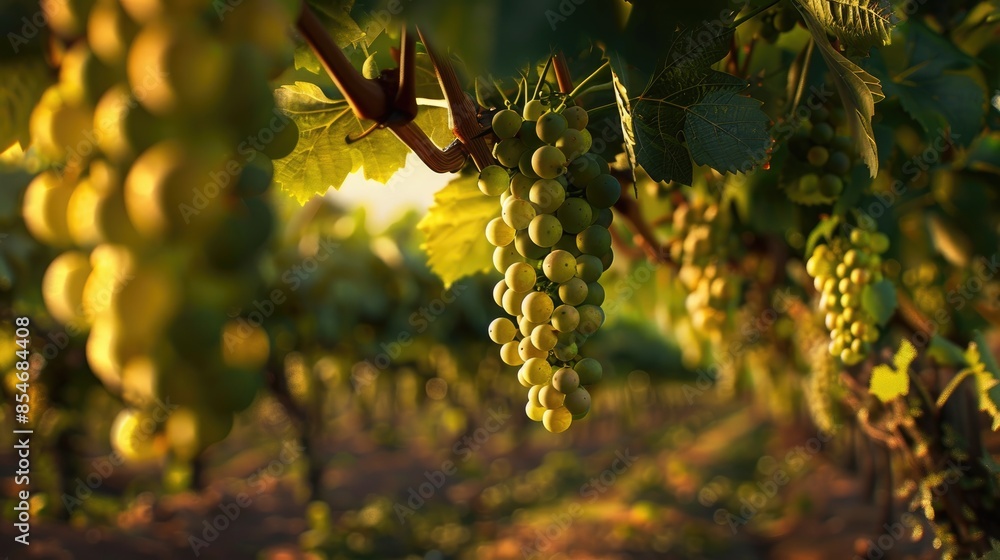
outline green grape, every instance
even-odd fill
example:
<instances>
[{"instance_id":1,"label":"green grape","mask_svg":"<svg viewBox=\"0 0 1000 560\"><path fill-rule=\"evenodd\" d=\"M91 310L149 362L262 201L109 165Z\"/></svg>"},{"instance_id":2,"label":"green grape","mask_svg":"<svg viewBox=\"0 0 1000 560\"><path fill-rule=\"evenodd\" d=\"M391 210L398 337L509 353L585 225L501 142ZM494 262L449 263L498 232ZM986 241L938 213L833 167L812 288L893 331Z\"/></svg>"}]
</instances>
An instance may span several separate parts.
<instances>
[{"instance_id":1,"label":"green grape","mask_svg":"<svg viewBox=\"0 0 1000 560\"><path fill-rule=\"evenodd\" d=\"M512 316L516 316L520 314L525 299L528 294L523 292L517 292L512 289L508 289L503 295L501 301L503 310Z\"/></svg>"},{"instance_id":2,"label":"green grape","mask_svg":"<svg viewBox=\"0 0 1000 560\"><path fill-rule=\"evenodd\" d=\"M614 260L614 255L613 251L609 250L604 255L600 257L601 262L602 266L605 270L609 270Z\"/></svg>"},{"instance_id":3,"label":"green grape","mask_svg":"<svg viewBox=\"0 0 1000 560\"><path fill-rule=\"evenodd\" d=\"M813 110L809 117L810 122L814 125L827 122L830 117L830 112L825 106L820 106Z\"/></svg>"},{"instance_id":4,"label":"green grape","mask_svg":"<svg viewBox=\"0 0 1000 560\"><path fill-rule=\"evenodd\" d=\"M542 270L546 278L554 282L561 284L568 281L573 278L576 272L577 260L573 255L565 251L559 250L554 250L545 257L542 266Z\"/></svg>"},{"instance_id":5,"label":"green grape","mask_svg":"<svg viewBox=\"0 0 1000 560\"><path fill-rule=\"evenodd\" d=\"M506 246L498 247L494 250L493 261L495 269L499 272L504 273L513 264L519 262L524 262L524 258L520 255L512 244Z\"/></svg>"},{"instance_id":6,"label":"green grape","mask_svg":"<svg viewBox=\"0 0 1000 560\"><path fill-rule=\"evenodd\" d=\"M523 110L523 117L524 121L538 121L549 108L540 100L535 99L527 102Z\"/></svg>"},{"instance_id":7,"label":"green grape","mask_svg":"<svg viewBox=\"0 0 1000 560\"><path fill-rule=\"evenodd\" d=\"M584 230L577 234L577 245L581 252L586 254L598 256L603 256L611 250L611 236L609 230L598 226L589 226Z\"/></svg>"},{"instance_id":8,"label":"green grape","mask_svg":"<svg viewBox=\"0 0 1000 560\"><path fill-rule=\"evenodd\" d=\"M584 157L589 157L595 161L598 165L599 169L599 174L610 174L610 166L607 160L595 154L588 154Z\"/></svg>"},{"instance_id":9,"label":"green grape","mask_svg":"<svg viewBox=\"0 0 1000 560\"><path fill-rule=\"evenodd\" d=\"M503 295L508 289L505 280L500 280L495 286L493 290L493 297L496 305L502 307L502 299Z\"/></svg>"},{"instance_id":10,"label":"green grape","mask_svg":"<svg viewBox=\"0 0 1000 560\"><path fill-rule=\"evenodd\" d=\"M493 154L502 166L509 168L516 168L522 155L527 149L523 141L518 138L508 138L497 143L494 147Z\"/></svg>"},{"instance_id":11,"label":"green grape","mask_svg":"<svg viewBox=\"0 0 1000 560\"><path fill-rule=\"evenodd\" d=\"M558 343L553 350L553 353L556 359L563 362L568 362L574 359L578 353L578 345L574 342L567 344Z\"/></svg>"},{"instance_id":12,"label":"green grape","mask_svg":"<svg viewBox=\"0 0 1000 560\"><path fill-rule=\"evenodd\" d=\"M525 372L525 376L532 385L544 385L549 382L552 376L552 366L546 361L544 357L534 357L526 360L522 368ZM544 401L541 400L541 392L539 398L540 403L544 405Z\"/></svg>"},{"instance_id":13,"label":"green grape","mask_svg":"<svg viewBox=\"0 0 1000 560\"><path fill-rule=\"evenodd\" d=\"M557 209L556 214L562 224L563 228L566 233L576 234L583 231L591 225L593 216L592 208L586 200L579 198L569 198Z\"/></svg>"},{"instance_id":14,"label":"green grape","mask_svg":"<svg viewBox=\"0 0 1000 560\"><path fill-rule=\"evenodd\" d=\"M513 197L525 200L529 200L531 190L536 180L526 176L520 172L516 172L511 178L509 185L509 189Z\"/></svg>"},{"instance_id":15,"label":"green grape","mask_svg":"<svg viewBox=\"0 0 1000 560\"><path fill-rule=\"evenodd\" d=\"M808 151L807 158L808 163L815 167L822 167L826 165L829 160L829 151L826 147L820 146L814 146Z\"/></svg>"},{"instance_id":16,"label":"green grape","mask_svg":"<svg viewBox=\"0 0 1000 560\"><path fill-rule=\"evenodd\" d=\"M533 385L529 388L528 395L528 403L544 410L539 399L539 393L541 389L544 384L537 385Z\"/></svg>"},{"instance_id":17,"label":"green grape","mask_svg":"<svg viewBox=\"0 0 1000 560\"><path fill-rule=\"evenodd\" d=\"M799 178L799 189L802 193L809 194L819 192L819 176L814 173L809 173Z\"/></svg>"},{"instance_id":18,"label":"green grape","mask_svg":"<svg viewBox=\"0 0 1000 560\"><path fill-rule=\"evenodd\" d=\"M557 330L561 332L572 332L576 330L579 325L580 319L579 313L573 305L567 304L563 304L554 309L551 319L552 326Z\"/></svg>"},{"instance_id":19,"label":"green grape","mask_svg":"<svg viewBox=\"0 0 1000 560\"><path fill-rule=\"evenodd\" d=\"M782 9L777 12L774 19L774 25L777 30L782 33L786 33L792 30L795 26L797 22L797 12L793 9Z\"/></svg>"},{"instance_id":20,"label":"green grape","mask_svg":"<svg viewBox=\"0 0 1000 560\"><path fill-rule=\"evenodd\" d=\"M519 370L517 376L518 381L522 386L529 389L532 385L530 381L527 377L527 370L522 366Z\"/></svg>"},{"instance_id":21,"label":"green grape","mask_svg":"<svg viewBox=\"0 0 1000 560\"><path fill-rule=\"evenodd\" d=\"M70 48L64 55L60 69L59 79L62 89L62 93L66 101L74 105L94 105L107 90L115 84L115 77L113 71L98 59L85 42L79 42Z\"/></svg>"},{"instance_id":22,"label":"green grape","mask_svg":"<svg viewBox=\"0 0 1000 560\"><path fill-rule=\"evenodd\" d=\"M554 145L564 154L568 161L571 161L585 153L586 143L584 133L573 129L568 129L555 141Z\"/></svg>"},{"instance_id":23,"label":"green grape","mask_svg":"<svg viewBox=\"0 0 1000 560\"><path fill-rule=\"evenodd\" d=\"M533 241L528 230L522 230L515 235L514 245L519 254L523 255L526 259L533 260L538 260L544 258L549 251L548 248L540 246Z\"/></svg>"},{"instance_id":24,"label":"green grape","mask_svg":"<svg viewBox=\"0 0 1000 560\"><path fill-rule=\"evenodd\" d=\"M218 227L205 241L205 253L211 265L223 270L234 270L253 260L270 237L274 224L275 218L271 209L266 202L258 198L243 199L234 211L227 215Z\"/></svg>"},{"instance_id":25,"label":"green grape","mask_svg":"<svg viewBox=\"0 0 1000 560\"><path fill-rule=\"evenodd\" d=\"M550 248L557 243L561 238L563 234L562 225L556 217L549 214L539 214L529 224L528 231L531 241L540 247Z\"/></svg>"},{"instance_id":26,"label":"green grape","mask_svg":"<svg viewBox=\"0 0 1000 560\"><path fill-rule=\"evenodd\" d=\"M539 422L543 421L545 409L543 407L537 406L530 402L525 404L525 410L526 416L530 419L534 421Z\"/></svg>"},{"instance_id":27,"label":"green grape","mask_svg":"<svg viewBox=\"0 0 1000 560\"><path fill-rule=\"evenodd\" d=\"M577 363L574 368L579 377L580 386L587 386L595 384L600 381L603 375L603 368L598 360L591 358L584 358Z\"/></svg>"},{"instance_id":28,"label":"green grape","mask_svg":"<svg viewBox=\"0 0 1000 560\"><path fill-rule=\"evenodd\" d=\"M510 181L510 177L506 169L497 165L491 165L484 168L481 172L479 176L478 184L480 191L489 196L499 196L506 191L509 186Z\"/></svg>"},{"instance_id":29,"label":"green grape","mask_svg":"<svg viewBox=\"0 0 1000 560\"><path fill-rule=\"evenodd\" d=\"M576 331L586 336L591 336L602 326L605 318L603 311L599 306L584 304L577 308L580 315L580 323Z\"/></svg>"},{"instance_id":30,"label":"green grape","mask_svg":"<svg viewBox=\"0 0 1000 560\"><path fill-rule=\"evenodd\" d=\"M568 167L566 176L570 183L579 187L585 187L593 180L601 175L601 169L596 160L591 157L581 156L571 160Z\"/></svg>"},{"instance_id":31,"label":"green grape","mask_svg":"<svg viewBox=\"0 0 1000 560\"><path fill-rule=\"evenodd\" d=\"M564 234L560 240L553 246L553 250L560 250L565 251L576 257L581 254L576 245L575 235L569 234Z\"/></svg>"},{"instance_id":32,"label":"green grape","mask_svg":"<svg viewBox=\"0 0 1000 560\"><path fill-rule=\"evenodd\" d=\"M499 111L495 114L492 120L492 128L495 135L501 140L510 139L515 137L519 133L523 119L518 113L512 110L507 109Z\"/></svg>"},{"instance_id":33,"label":"green grape","mask_svg":"<svg viewBox=\"0 0 1000 560\"><path fill-rule=\"evenodd\" d=\"M536 133L540 140L548 144L555 144L557 140L561 137L568 127L567 120L563 115L551 111L546 113L537 119L536 129Z\"/></svg>"},{"instance_id":34,"label":"green grape","mask_svg":"<svg viewBox=\"0 0 1000 560\"><path fill-rule=\"evenodd\" d=\"M127 67L129 83L133 90L144 92L139 102L157 116L168 116L181 113L206 113L218 108L225 92L231 63L231 54L227 47L195 21L186 22L159 20L143 27L129 48ZM150 76L165 77L157 80L149 80Z\"/></svg>"},{"instance_id":35,"label":"green grape","mask_svg":"<svg viewBox=\"0 0 1000 560\"><path fill-rule=\"evenodd\" d=\"M376 54L372 53L365 61L362 68L362 75L369 80L377 80L381 75L381 70L376 59Z\"/></svg>"},{"instance_id":36,"label":"green grape","mask_svg":"<svg viewBox=\"0 0 1000 560\"><path fill-rule=\"evenodd\" d=\"M531 291L536 282L536 273L534 267L522 262L513 264L505 271L505 282L508 287L516 292L525 293Z\"/></svg>"},{"instance_id":37,"label":"green grape","mask_svg":"<svg viewBox=\"0 0 1000 560\"><path fill-rule=\"evenodd\" d=\"M547 409L552 410L562 407L565 399L565 395L557 390L546 380L539 392L538 397L540 404Z\"/></svg>"},{"instance_id":38,"label":"green grape","mask_svg":"<svg viewBox=\"0 0 1000 560\"><path fill-rule=\"evenodd\" d=\"M603 287L599 282L596 282L588 284L588 295L583 303L598 306L602 305L605 299L605 292Z\"/></svg>"},{"instance_id":39,"label":"green grape","mask_svg":"<svg viewBox=\"0 0 1000 560\"><path fill-rule=\"evenodd\" d=\"M585 129L581 131L581 133L583 140L583 144L581 149L583 154L590 152L593 145L593 137L589 130Z\"/></svg>"},{"instance_id":40,"label":"green grape","mask_svg":"<svg viewBox=\"0 0 1000 560\"><path fill-rule=\"evenodd\" d=\"M505 247L513 242L516 231L505 223L502 218L494 218L487 224L486 231L486 238L494 247Z\"/></svg>"},{"instance_id":41,"label":"green grape","mask_svg":"<svg viewBox=\"0 0 1000 560\"><path fill-rule=\"evenodd\" d=\"M552 433L561 433L567 430L572 425L572 415L565 407L552 410L545 410L542 422L545 429Z\"/></svg>"},{"instance_id":42,"label":"green grape","mask_svg":"<svg viewBox=\"0 0 1000 560\"><path fill-rule=\"evenodd\" d=\"M872 236L870 245L872 249L872 251L878 254L885 253L889 249L890 243L889 239L884 233L877 233Z\"/></svg>"},{"instance_id":43,"label":"green grape","mask_svg":"<svg viewBox=\"0 0 1000 560\"><path fill-rule=\"evenodd\" d=\"M166 137L169 131L170 125L152 115L140 104L132 102L128 88L123 84L119 84L109 89L99 100L94 112L93 129L97 145L106 156L117 163L130 162L141 153Z\"/></svg>"},{"instance_id":44,"label":"green grape","mask_svg":"<svg viewBox=\"0 0 1000 560\"><path fill-rule=\"evenodd\" d=\"M517 331L512 322L506 318L497 318L489 325L489 336L493 342L502 345L511 342L514 338Z\"/></svg>"},{"instance_id":45,"label":"green grape","mask_svg":"<svg viewBox=\"0 0 1000 560\"><path fill-rule=\"evenodd\" d=\"M540 139L538 137L535 130L536 122L534 121L523 121L518 137L524 142L528 149L532 153L538 148L546 144Z\"/></svg>"},{"instance_id":46,"label":"green grape","mask_svg":"<svg viewBox=\"0 0 1000 560\"><path fill-rule=\"evenodd\" d=\"M520 173L533 180L536 180L540 178L538 174L534 170L532 161L534 152L533 150L529 148L522 155L518 163L518 169Z\"/></svg>"},{"instance_id":47,"label":"green grape","mask_svg":"<svg viewBox=\"0 0 1000 560\"><path fill-rule=\"evenodd\" d=\"M518 231L526 229L536 215L535 209L530 202L512 197L505 202L502 208L501 215L505 223L512 228Z\"/></svg>"},{"instance_id":48,"label":"green grape","mask_svg":"<svg viewBox=\"0 0 1000 560\"><path fill-rule=\"evenodd\" d=\"M851 158L844 151L835 151L830 154L829 161L827 162L826 169L829 172L842 177L850 173L852 166Z\"/></svg>"},{"instance_id":49,"label":"green grape","mask_svg":"<svg viewBox=\"0 0 1000 560\"><path fill-rule=\"evenodd\" d=\"M592 225L596 225L603 228L608 229L612 225L613 221L613 211L609 208L604 208L599 211L596 216Z\"/></svg>"},{"instance_id":50,"label":"green grape","mask_svg":"<svg viewBox=\"0 0 1000 560\"><path fill-rule=\"evenodd\" d=\"M540 179L533 184L530 190L528 198L531 202L535 204L539 212L546 214L553 214L564 203L566 196L566 191L562 184L555 180L547 179Z\"/></svg>"},{"instance_id":51,"label":"green grape","mask_svg":"<svg viewBox=\"0 0 1000 560\"><path fill-rule=\"evenodd\" d=\"M555 331L549 324L543 324L534 328L531 333L531 340L533 345L540 350L547 352L553 349L556 345L558 341Z\"/></svg>"},{"instance_id":52,"label":"green grape","mask_svg":"<svg viewBox=\"0 0 1000 560\"><path fill-rule=\"evenodd\" d=\"M838 196L843 192L844 186L842 179L836 175L831 174L827 174L820 177L819 188L819 192L827 197L834 197Z\"/></svg>"},{"instance_id":53,"label":"green grape","mask_svg":"<svg viewBox=\"0 0 1000 560\"><path fill-rule=\"evenodd\" d=\"M576 276L588 284L598 281L603 273L605 269L599 258L588 254L583 254L577 258L577 267Z\"/></svg>"},{"instance_id":54,"label":"green grape","mask_svg":"<svg viewBox=\"0 0 1000 560\"><path fill-rule=\"evenodd\" d=\"M617 179L611 175L600 175L589 183L586 188L586 199L594 208L603 209L609 208L617 202L621 195L621 186Z\"/></svg>"},{"instance_id":55,"label":"green grape","mask_svg":"<svg viewBox=\"0 0 1000 560\"><path fill-rule=\"evenodd\" d=\"M533 359L540 359L544 361L547 357L547 353L536 348L532 343L530 337L528 337L521 340L518 347L518 352L522 359L526 361Z\"/></svg>"},{"instance_id":56,"label":"green grape","mask_svg":"<svg viewBox=\"0 0 1000 560\"><path fill-rule=\"evenodd\" d=\"M520 333L525 337L530 337L535 328L541 325L543 323L534 323L528 320L522 316L517 317Z\"/></svg>"},{"instance_id":57,"label":"green grape","mask_svg":"<svg viewBox=\"0 0 1000 560\"><path fill-rule=\"evenodd\" d=\"M561 393L568 395L580 387L580 379L576 371L571 368L566 367L558 369L553 375L552 380L552 386Z\"/></svg>"},{"instance_id":58,"label":"green grape","mask_svg":"<svg viewBox=\"0 0 1000 560\"><path fill-rule=\"evenodd\" d=\"M566 172L567 158L559 149L552 146L542 146L533 153L531 160L532 168L539 177L547 179L554 179Z\"/></svg>"},{"instance_id":59,"label":"green grape","mask_svg":"<svg viewBox=\"0 0 1000 560\"><path fill-rule=\"evenodd\" d=\"M584 415L588 413L591 407L591 397L588 391L584 387L579 387L567 394L564 401L564 405L569 412L574 415Z\"/></svg>"},{"instance_id":60,"label":"green grape","mask_svg":"<svg viewBox=\"0 0 1000 560\"><path fill-rule=\"evenodd\" d=\"M821 123L814 125L810 134L811 139L818 144L823 145L828 145L833 139L835 135L835 131L831 125L826 123Z\"/></svg>"},{"instance_id":61,"label":"green grape","mask_svg":"<svg viewBox=\"0 0 1000 560\"><path fill-rule=\"evenodd\" d=\"M582 304L586 299L589 290L588 285L582 278L573 278L564 283L561 283L558 289L559 298L566 304L574 306Z\"/></svg>"},{"instance_id":62,"label":"green grape","mask_svg":"<svg viewBox=\"0 0 1000 560\"><path fill-rule=\"evenodd\" d=\"M580 131L585 130L589 122L589 114L584 108L576 105L569 105L563 112L563 116L566 118L569 128Z\"/></svg>"},{"instance_id":63,"label":"green grape","mask_svg":"<svg viewBox=\"0 0 1000 560\"><path fill-rule=\"evenodd\" d=\"M548 295L543 292L530 292L523 300L521 307L521 311L525 318L533 322L540 323L548 322L554 309L553 301Z\"/></svg>"}]
</instances>

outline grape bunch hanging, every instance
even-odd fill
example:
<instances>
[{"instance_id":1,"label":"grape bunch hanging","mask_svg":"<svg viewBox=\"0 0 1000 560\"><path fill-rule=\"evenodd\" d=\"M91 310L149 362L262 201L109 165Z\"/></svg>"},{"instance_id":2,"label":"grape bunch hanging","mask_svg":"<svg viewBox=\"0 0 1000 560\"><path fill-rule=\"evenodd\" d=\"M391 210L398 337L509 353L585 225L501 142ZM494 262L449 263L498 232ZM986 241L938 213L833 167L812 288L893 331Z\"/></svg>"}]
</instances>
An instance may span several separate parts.
<instances>
[{"instance_id":1,"label":"grape bunch hanging","mask_svg":"<svg viewBox=\"0 0 1000 560\"><path fill-rule=\"evenodd\" d=\"M832 356L838 357L847 365L854 365L861 362L870 349L870 344L878 340L879 332L875 319L862 307L862 295L866 287L882 280L881 263L881 254L888 250L889 240L884 234L853 230L848 238L839 237L834 239L827 245L819 245L806 265L807 271L814 280L815 289L820 292L819 307L825 314L826 327L830 332L829 350Z\"/></svg>"},{"instance_id":2,"label":"grape bunch hanging","mask_svg":"<svg viewBox=\"0 0 1000 560\"><path fill-rule=\"evenodd\" d=\"M598 280L613 261L611 242L612 207L621 195L621 185L609 172L608 162L589 152L592 143L586 110L576 106L550 110L538 99L527 102L522 115L508 108L495 114L492 125L498 140L493 152L499 163L482 169L478 186L487 195L501 197L501 217L493 219L486 228L486 237L495 248L494 265L505 277L495 287L494 299L511 318L501 317L491 323L488 336L501 347L500 356L507 365L520 366L518 381L529 390L525 413L554 434L567 430L574 420L587 416L592 400L586 387L602 379L602 366L596 359L579 356L580 346L601 327L606 317L601 307L606 295Z\"/></svg>"}]
</instances>

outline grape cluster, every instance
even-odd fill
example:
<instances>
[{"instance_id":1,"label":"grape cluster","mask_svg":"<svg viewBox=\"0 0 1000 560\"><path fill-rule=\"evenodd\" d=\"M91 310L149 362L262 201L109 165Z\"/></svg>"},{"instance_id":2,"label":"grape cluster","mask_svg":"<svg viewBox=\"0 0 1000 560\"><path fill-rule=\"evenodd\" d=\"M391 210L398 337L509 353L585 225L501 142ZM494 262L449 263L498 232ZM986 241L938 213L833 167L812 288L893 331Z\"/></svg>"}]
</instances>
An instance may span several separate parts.
<instances>
[{"instance_id":1,"label":"grape cluster","mask_svg":"<svg viewBox=\"0 0 1000 560\"><path fill-rule=\"evenodd\" d=\"M669 248L672 260L680 265L678 277L688 294L684 303L696 330L715 339L720 337L731 305L736 297L737 285L724 271L719 249L722 244L721 232L716 223L719 215L718 204L691 204L677 208L673 214L673 235Z\"/></svg>"},{"instance_id":2,"label":"grape cluster","mask_svg":"<svg viewBox=\"0 0 1000 560\"><path fill-rule=\"evenodd\" d=\"M498 112L493 119L493 130L499 140L494 151L499 164L481 170L479 188L488 195L501 197L501 216L488 223L485 236L495 248L494 265L505 277L495 286L494 299L514 320L499 317L489 327L490 338L501 346L501 359L508 365L521 367L517 379L529 389L526 415L533 420L542 422L546 429L556 434L569 428L573 420L583 418L589 412L591 397L585 386L598 382L603 374L599 361L579 356L579 346L602 326L605 316L601 307L606 295L598 280L613 261L609 228L613 219L611 208L621 195L621 185L609 172L608 164L601 158L588 153L591 147L587 111L573 105L562 111L547 110L540 100L532 100L524 107L523 116L509 109Z\"/></svg>"},{"instance_id":3,"label":"grape cluster","mask_svg":"<svg viewBox=\"0 0 1000 560\"><path fill-rule=\"evenodd\" d=\"M856 153L851 136L838 134L838 129L844 127L846 119L843 107L829 108L821 106L810 114L808 123L797 131L789 140L789 151L797 160L793 168L798 178L789 182L788 192L793 201L805 204L829 203L836 200L844 190L845 186L856 163Z\"/></svg>"},{"instance_id":4,"label":"grape cluster","mask_svg":"<svg viewBox=\"0 0 1000 560\"><path fill-rule=\"evenodd\" d=\"M825 312L825 324L830 333L829 353L848 365L854 365L862 361L871 344L879 338L879 330L874 320L860 303L865 286L882 281L881 256L889 247L889 240L885 235L877 232L873 234L860 230L853 230L848 238L837 237L828 244L818 246L806 264L807 271L814 280L815 287L821 294L819 302L820 310Z\"/></svg>"},{"instance_id":5,"label":"grape cluster","mask_svg":"<svg viewBox=\"0 0 1000 560\"><path fill-rule=\"evenodd\" d=\"M274 214L265 194L273 180L273 160L289 155L299 138L296 126L277 112L269 80L289 64L293 46L286 32L295 8L278 0L246 0L218 11L209 0L170 2L146 0L100 0L70 3L74 9L47 14L64 48L57 83L46 91L29 117L33 149L49 166L28 185L21 208L27 228L37 240L64 251L49 264L42 282L43 298L53 318L67 326L70 334L87 334L86 351L90 368L110 390L120 394L129 405L115 424L115 445L128 456L141 456L130 436L152 402L167 397L182 407L166 421L170 449L179 457L187 457L228 434L233 413L249 406L262 382L262 368L269 351L268 335L259 325L251 328L232 311L249 304L261 283L256 262L274 227Z\"/></svg>"},{"instance_id":6,"label":"grape cluster","mask_svg":"<svg viewBox=\"0 0 1000 560\"><path fill-rule=\"evenodd\" d=\"M792 30L801 19L801 17L795 8L787 3L783 3L767 11L762 16L761 21L762 25L759 31L759 36L768 43L772 44L776 42L782 33L786 33Z\"/></svg>"}]
</instances>

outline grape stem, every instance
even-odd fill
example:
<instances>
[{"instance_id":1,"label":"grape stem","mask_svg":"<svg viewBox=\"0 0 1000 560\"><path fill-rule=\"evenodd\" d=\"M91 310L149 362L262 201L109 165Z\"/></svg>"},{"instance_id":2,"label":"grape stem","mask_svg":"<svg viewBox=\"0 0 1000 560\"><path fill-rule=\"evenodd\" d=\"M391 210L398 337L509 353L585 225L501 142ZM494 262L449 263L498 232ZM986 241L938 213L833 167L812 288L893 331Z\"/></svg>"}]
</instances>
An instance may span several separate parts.
<instances>
[{"instance_id":1,"label":"grape stem","mask_svg":"<svg viewBox=\"0 0 1000 560\"><path fill-rule=\"evenodd\" d=\"M775 0L752 11L744 17L738 19L731 24L729 28L734 29L740 25L752 19L758 15L764 12L783 1L784 0Z\"/></svg>"},{"instance_id":2,"label":"grape stem","mask_svg":"<svg viewBox=\"0 0 1000 560\"><path fill-rule=\"evenodd\" d=\"M553 58L553 67L556 74L557 83L560 93L567 94L574 89L571 74L564 53L560 50Z\"/></svg>"},{"instance_id":3,"label":"grape stem","mask_svg":"<svg viewBox=\"0 0 1000 560\"><path fill-rule=\"evenodd\" d=\"M542 70L539 74L539 78L537 83L533 94L530 100L538 99L542 89L543 84L545 83L546 77L551 67L553 62L554 56L550 56L547 60Z\"/></svg>"},{"instance_id":4,"label":"grape stem","mask_svg":"<svg viewBox=\"0 0 1000 560\"><path fill-rule=\"evenodd\" d=\"M565 108L567 101L574 98L580 94L580 92L584 90L589 83L596 79L601 72L610 66L610 60L605 62L576 86L566 97L556 110L559 111Z\"/></svg>"},{"instance_id":5,"label":"grape stem","mask_svg":"<svg viewBox=\"0 0 1000 560\"><path fill-rule=\"evenodd\" d=\"M441 150L413 120L417 113L415 90L415 39L408 29L403 29L398 81L363 78L332 39L308 4L303 2L296 26L359 119L376 121L378 128L388 128L430 168L439 173L452 173L462 169L469 154L480 168L493 161L481 132L475 105L463 92L449 60L435 55L422 34L421 39L430 55L445 97L449 104L452 127L459 141Z\"/></svg>"}]
</instances>

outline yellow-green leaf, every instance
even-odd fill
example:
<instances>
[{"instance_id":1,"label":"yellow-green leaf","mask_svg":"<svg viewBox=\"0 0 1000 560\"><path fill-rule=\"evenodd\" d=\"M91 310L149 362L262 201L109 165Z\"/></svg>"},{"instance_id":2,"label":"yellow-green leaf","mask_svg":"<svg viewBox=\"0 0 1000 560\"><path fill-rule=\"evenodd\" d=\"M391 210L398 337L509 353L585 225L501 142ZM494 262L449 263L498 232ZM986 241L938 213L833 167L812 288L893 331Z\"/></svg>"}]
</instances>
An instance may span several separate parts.
<instances>
[{"instance_id":1,"label":"yellow-green leaf","mask_svg":"<svg viewBox=\"0 0 1000 560\"><path fill-rule=\"evenodd\" d=\"M1000 399L1000 372L994 359L988 352L988 348L981 334L976 337L978 342L971 342L965 356L975 380L976 390L979 400L979 410L990 415L993 421L992 430L996 431L1000 426L1000 407L998 407L998 399ZM979 348L980 343L986 350L987 354L981 354Z\"/></svg>"},{"instance_id":2,"label":"yellow-green leaf","mask_svg":"<svg viewBox=\"0 0 1000 560\"><path fill-rule=\"evenodd\" d=\"M917 351L909 341L904 339L893 359L893 366L882 364L874 367L870 381L869 392L885 403L908 393L909 389L909 381L908 370L910 365L917 355Z\"/></svg>"},{"instance_id":3,"label":"yellow-green leaf","mask_svg":"<svg viewBox=\"0 0 1000 560\"><path fill-rule=\"evenodd\" d=\"M365 178L385 183L398 171L404 167L409 149L388 130L379 130L358 141L348 144L345 139L349 136L357 136L369 126L356 118L345 101L330 99L317 85L307 82L298 82L282 87L275 92L276 99L283 112L294 120L301 133L296 148L288 157L275 161L275 179L282 191L302 203L317 195L322 195L330 188L339 188L350 173L362 170ZM415 121L439 147L454 139L448 123L447 109L432 107L422 107Z\"/></svg>"},{"instance_id":4,"label":"yellow-green leaf","mask_svg":"<svg viewBox=\"0 0 1000 560\"><path fill-rule=\"evenodd\" d=\"M456 178L435 195L435 200L428 213L417 226L426 238L422 247L427 254L430 268L440 277L447 287L463 277L490 270L492 266L493 248L485 238L485 229L488 222L500 214L499 198L484 195L478 188L478 177L474 175L464 175Z\"/></svg>"}]
</instances>

